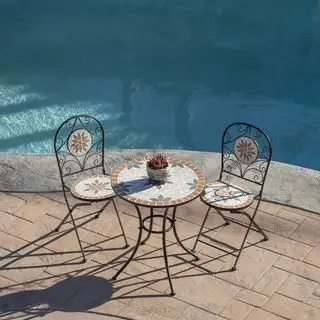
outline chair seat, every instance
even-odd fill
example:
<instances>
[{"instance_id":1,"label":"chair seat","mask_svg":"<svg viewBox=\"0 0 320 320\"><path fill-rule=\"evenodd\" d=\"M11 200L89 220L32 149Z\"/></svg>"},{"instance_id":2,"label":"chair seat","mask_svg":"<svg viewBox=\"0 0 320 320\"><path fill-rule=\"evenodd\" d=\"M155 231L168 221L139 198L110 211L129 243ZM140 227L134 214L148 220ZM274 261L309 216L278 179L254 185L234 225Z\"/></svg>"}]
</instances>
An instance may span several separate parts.
<instances>
[{"instance_id":1,"label":"chair seat","mask_svg":"<svg viewBox=\"0 0 320 320\"><path fill-rule=\"evenodd\" d=\"M112 189L109 176L104 175L102 176L94 176L83 179L73 184L70 190L73 195L78 198L84 200L95 200L95 201L107 199L111 197L116 196Z\"/></svg>"},{"instance_id":2,"label":"chair seat","mask_svg":"<svg viewBox=\"0 0 320 320\"><path fill-rule=\"evenodd\" d=\"M203 193L201 197L201 200L213 207L224 210L233 210L242 209L248 207L253 201L254 197L251 191L244 187L233 184L228 184L221 181L216 181L207 183Z\"/></svg>"}]
</instances>

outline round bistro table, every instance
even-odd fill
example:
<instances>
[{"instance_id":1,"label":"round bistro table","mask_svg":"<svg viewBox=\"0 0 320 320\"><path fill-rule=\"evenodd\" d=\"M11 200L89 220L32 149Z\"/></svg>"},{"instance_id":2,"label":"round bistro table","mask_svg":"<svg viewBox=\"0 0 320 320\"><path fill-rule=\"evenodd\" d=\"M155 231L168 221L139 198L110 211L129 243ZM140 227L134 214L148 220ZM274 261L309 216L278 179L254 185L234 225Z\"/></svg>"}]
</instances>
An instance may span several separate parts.
<instances>
[{"instance_id":1,"label":"round bistro table","mask_svg":"<svg viewBox=\"0 0 320 320\"><path fill-rule=\"evenodd\" d=\"M111 185L114 191L118 196L134 205L138 214L139 222L139 231L137 243L128 259L112 279L115 280L133 259L140 245L146 243L152 233L162 234L162 242L163 252L166 270L171 290L171 295L175 294L173 287L169 268L166 245L166 233L172 229L179 245L188 253L198 260L197 256L183 245L177 233L175 222L176 211L177 207L193 200L201 194L205 186L205 179L203 174L192 163L180 159L168 158L168 168L169 172L167 180L162 184L153 184L149 179L146 169L146 159L137 159L121 165L115 170L111 176ZM154 230L153 226L154 218L158 218L162 219L162 230ZM141 211L138 206L148 207L150 210L150 215L142 219ZM163 214L154 214L154 208L161 208L165 209ZM146 237L142 241L142 230L148 231ZM173 209L172 218L168 217L169 208Z\"/></svg>"}]
</instances>

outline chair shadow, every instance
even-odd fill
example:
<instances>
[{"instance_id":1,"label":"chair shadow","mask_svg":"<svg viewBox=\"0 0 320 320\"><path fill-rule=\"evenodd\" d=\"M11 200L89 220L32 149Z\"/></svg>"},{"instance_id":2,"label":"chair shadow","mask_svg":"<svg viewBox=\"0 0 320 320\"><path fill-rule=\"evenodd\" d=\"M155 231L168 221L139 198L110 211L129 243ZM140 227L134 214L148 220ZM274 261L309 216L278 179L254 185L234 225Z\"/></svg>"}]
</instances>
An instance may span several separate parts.
<instances>
[{"instance_id":1,"label":"chair shadow","mask_svg":"<svg viewBox=\"0 0 320 320\"><path fill-rule=\"evenodd\" d=\"M72 261L57 263L40 264L20 267L16 267L15 263L24 258L28 257L47 256L51 256L63 254L65 255L75 253L79 253L79 260L81 257L81 252L76 250L74 251L50 252L51 250L46 253L37 253L37 251L42 249L49 245L55 241L65 236L70 233L74 232L74 228L70 225L69 228L62 231L57 232L53 230L43 235L21 247L9 253L5 256L0 256L0 261L6 261L6 263L0 265L0 270L24 269L33 268L53 267L71 265L80 265L82 264L81 260L77 261ZM96 244L88 244L84 246L84 250L86 254L90 254L99 253L105 251L111 251L121 249L126 247L112 247L100 248L96 246L103 243L98 243ZM77 219L89 218L84 221L78 224L77 228L83 227L90 222L96 219L95 217L96 211L85 215ZM117 235L106 240L106 241L110 242L122 236L121 235ZM65 222L65 226L69 223Z\"/></svg>"}]
</instances>

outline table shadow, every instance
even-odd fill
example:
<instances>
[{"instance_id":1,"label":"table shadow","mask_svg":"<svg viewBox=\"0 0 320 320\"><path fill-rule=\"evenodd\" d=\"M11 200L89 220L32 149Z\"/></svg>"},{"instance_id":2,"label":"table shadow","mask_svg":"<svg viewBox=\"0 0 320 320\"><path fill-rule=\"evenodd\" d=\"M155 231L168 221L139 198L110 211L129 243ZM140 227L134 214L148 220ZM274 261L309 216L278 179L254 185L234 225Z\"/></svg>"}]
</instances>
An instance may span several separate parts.
<instances>
[{"instance_id":1,"label":"table shadow","mask_svg":"<svg viewBox=\"0 0 320 320\"><path fill-rule=\"evenodd\" d=\"M90 275L83 275L85 276L73 277L65 279L47 288L21 291L8 294L0 297L0 318L7 316L13 316L23 313L27 316L31 316L35 317L44 315L55 311L72 312L84 312L97 307L103 304L110 299L114 291L112 283L104 278ZM94 298L89 296L81 294L81 290L86 289L94 288L98 291Z\"/></svg>"}]
</instances>

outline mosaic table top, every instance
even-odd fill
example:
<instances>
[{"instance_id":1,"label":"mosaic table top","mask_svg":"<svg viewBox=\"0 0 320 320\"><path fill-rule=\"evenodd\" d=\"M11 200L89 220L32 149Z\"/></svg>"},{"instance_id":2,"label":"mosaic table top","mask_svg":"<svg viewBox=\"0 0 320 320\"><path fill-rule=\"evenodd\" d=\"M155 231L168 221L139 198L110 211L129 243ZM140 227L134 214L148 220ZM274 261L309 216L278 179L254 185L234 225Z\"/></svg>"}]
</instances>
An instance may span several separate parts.
<instances>
[{"instance_id":1,"label":"mosaic table top","mask_svg":"<svg viewBox=\"0 0 320 320\"><path fill-rule=\"evenodd\" d=\"M70 190L72 194L78 198L86 200L101 200L109 198L115 195L111 186L110 177L105 175L100 176L95 176L87 178L76 182L71 186Z\"/></svg>"},{"instance_id":2,"label":"mosaic table top","mask_svg":"<svg viewBox=\"0 0 320 320\"><path fill-rule=\"evenodd\" d=\"M158 185L154 185L149 179L146 169L146 159L138 159L119 166L113 173L111 177L111 185L115 193L126 200L135 204L153 207L165 207L183 204L194 199L200 195L204 188L205 184L205 180L203 174L191 163L184 160L168 158L168 177L165 183Z\"/></svg>"}]
</instances>

